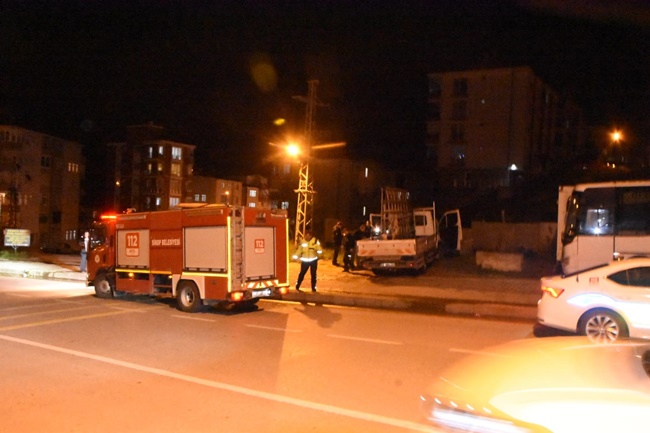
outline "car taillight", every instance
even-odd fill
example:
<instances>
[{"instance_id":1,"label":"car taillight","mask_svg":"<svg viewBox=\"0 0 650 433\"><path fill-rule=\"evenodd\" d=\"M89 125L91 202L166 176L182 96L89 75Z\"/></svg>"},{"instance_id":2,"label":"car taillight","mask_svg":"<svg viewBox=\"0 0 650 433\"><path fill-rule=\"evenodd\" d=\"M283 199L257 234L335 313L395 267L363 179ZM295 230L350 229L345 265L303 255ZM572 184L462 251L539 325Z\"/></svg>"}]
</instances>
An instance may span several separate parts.
<instances>
[{"instance_id":1,"label":"car taillight","mask_svg":"<svg viewBox=\"0 0 650 433\"><path fill-rule=\"evenodd\" d=\"M554 298L558 298L564 291L564 289L547 286L542 286L541 289L543 293L547 293L550 296Z\"/></svg>"}]
</instances>

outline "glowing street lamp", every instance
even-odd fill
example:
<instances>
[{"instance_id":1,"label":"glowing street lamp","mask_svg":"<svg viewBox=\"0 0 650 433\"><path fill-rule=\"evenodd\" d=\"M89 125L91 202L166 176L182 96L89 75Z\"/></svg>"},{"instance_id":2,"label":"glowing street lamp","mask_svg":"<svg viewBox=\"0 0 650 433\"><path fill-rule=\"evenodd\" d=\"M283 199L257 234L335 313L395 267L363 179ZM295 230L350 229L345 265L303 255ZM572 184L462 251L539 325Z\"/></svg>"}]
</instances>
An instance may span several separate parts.
<instances>
[{"instance_id":1,"label":"glowing street lamp","mask_svg":"<svg viewBox=\"0 0 650 433\"><path fill-rule=\"evenodd\" d=\"M289 143L286 147L286 150L287 154L293 158L295 158L299 156L301 152L300 153L300 148L297 144L293 143Z\"/></svg>"},{"instance_id":2,"label":"glowing street lamp","mask_svg":"<svg viewBox=\"0 0 650 433\"><path fill-rule=\"evenodd\" d=\"M616 130L611 133L611 135L612 139L615 144L618 144L622 139L622 133L618 130Z\"/></svg>"}]
</instances>

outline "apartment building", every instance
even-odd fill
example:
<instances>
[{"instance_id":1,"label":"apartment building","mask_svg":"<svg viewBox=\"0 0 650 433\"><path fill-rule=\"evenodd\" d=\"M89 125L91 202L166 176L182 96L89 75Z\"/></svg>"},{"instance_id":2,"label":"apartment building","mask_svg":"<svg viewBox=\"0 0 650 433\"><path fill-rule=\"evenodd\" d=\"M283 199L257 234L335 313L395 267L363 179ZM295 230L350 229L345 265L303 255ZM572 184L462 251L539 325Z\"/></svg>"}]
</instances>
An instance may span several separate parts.
<instances>
[{"instance_id":1,"label":"apartment building","mask_svg":"<svg viewBox=\"0 0 650 433\"><path fill-rule=\"evenodd\" d=\"M166 129L153 123L141 125L128 126L126 142L108 143L114 151L114 210L120 212L130 208L140 211L166 210L174 207L184 201L189 201L193 198L190 186L194 165L194 151L196 146L164 139Z\"/></svg>"},{"instance_id":2,"label":"apartment building","mask_svg":"<svg viewBox=\"0 0 650 433\"><path fill-rule=\"evenodd\" d=\"M554 90L534 73L530 67L507 68L433 73L428 75L429 89L427 123L427 155L435 171L440 188L477 190L510 188L523 179L546 170L554 161L577 152L584 144L584 128L581 110L568 99Z\"/></svg>"},{"instance_id":3,"label":"apartment building","mask_svg":"<svg viewBox=\"0 0 650 433\"><path fill-rule=\"evenodd\" d=\"M0 125L0 229L11 228L28 229L31 233L31 246L58 248L65 244L77 247L80 237L79 218L81 181L85 166L81 147L79 143L10 125Z\"/></svg>"},{"instance_id":4,"label":"apartment building","mask_svg":"<svg viewBox=\"0 0 650 433\"><path fill-rule=\"evenodd\" d=\"M215 204L215 203L233 206L241 206L243 198L243 187L242 182L211 177L203 176L193 176L191 182L191 195L187 201L192 203Z\"/></svg>"}]
</instances>

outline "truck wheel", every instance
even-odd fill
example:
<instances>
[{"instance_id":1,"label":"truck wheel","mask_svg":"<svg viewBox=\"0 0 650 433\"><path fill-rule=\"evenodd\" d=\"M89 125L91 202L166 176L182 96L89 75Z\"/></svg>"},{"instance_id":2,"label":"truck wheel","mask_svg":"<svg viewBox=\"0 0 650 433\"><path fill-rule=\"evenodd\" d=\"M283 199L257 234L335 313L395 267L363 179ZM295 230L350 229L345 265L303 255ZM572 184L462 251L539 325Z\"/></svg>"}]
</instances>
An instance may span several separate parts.
<instances>
[{"instance_id":1,"label":"truck wheel","mask_svg":"<svg viewBox=\"0 0 650 433\"><path fill-rule=\"evenodd\" d=\"M97 297L107 299L113 298L114 294L114 290L112 285L107 275L103 273L99 273L94 279L93 283Z\"/></svg>"},{"instance_id":2,"label":"truck wheel","mask_svg":"<svg viewBox=\"0 0 650 433\"><path fill-rule=\"evenodd\" d=\"M185 281L178 284L176 297L178 307L181 311L188 312L196 312L200 310L203 304L197 287L192 281Z\"/></svg>"}]
</instances>

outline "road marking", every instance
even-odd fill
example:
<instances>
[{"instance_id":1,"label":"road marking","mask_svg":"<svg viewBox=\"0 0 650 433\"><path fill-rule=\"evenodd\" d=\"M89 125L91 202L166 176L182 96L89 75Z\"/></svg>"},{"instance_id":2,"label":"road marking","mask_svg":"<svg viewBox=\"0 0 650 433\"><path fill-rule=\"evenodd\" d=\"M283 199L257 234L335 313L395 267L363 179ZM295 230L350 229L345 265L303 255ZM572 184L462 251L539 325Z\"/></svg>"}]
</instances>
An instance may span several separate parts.
<instances>
[{"instance_id":1,"label":"road marking","mask_svg":"<svg viewBox=\"0 0 650 433\"><path fill-rule=\"evenodd\" d=\"M244 326L246 326L252 328L262 329L269 330L284 332L288 332L299 333L303 332L302 330L294 329L289 329L278 327L265 326L259 325L248 324Z\"/></svg>"},{"instance_id":2,"label":"road marking","mask_svg":"<svg viewBox=\"0 0 650 433\"><path fill-rule=\"evenodd\" d=\"M4 327L0 327L0 332L2 332L32 327L61 323L80 320L96 318L120 314L124 314L129 311L116 311L112 312L101 313L89 315L70 317L69 318L55 319L37 322L25 323L26 324L13 325Z\"/></svg>"},{"instance_id":3,"label":"road marking","mask_svg":"<svg viewBox=\"0 0 650 433\"><path fill-rule=\"evenodd\" d=\"M108 308L117 310L121 311L130 312L142 313L146 313L150 310L141 309L138 309L125 307L109 306Z\"/></svg>"},{"instance_id":4,"label":"road marking","mask_svg":"<svg viewBox=\"0 0 650 433\"><path fill-rule=\"evenodd\" d=\"M351 418L419 432L436 432L431 426L409 421L344 408L281 395L252 389L187 375L112 358L51 345L5 335L0 335L0 339L11 342L69 355L147 373L203 386L276 402L300 407Z\"/></svg>"},{"instance_id":5,"label":"road marking","mask_svg":"<svg viewBox=\"0 0 650 433\"><path fill-rule=\"evenodd\" d=\"M373 339L349 336L333 334L328 334L329 337L357 341L373 343L392 345L403 345L403 342L386 340Z\"/></svg>"},{"instance_id":6,"label":"road marking","mask_svg":"<svg viewBox=\"0 0 650 433\"><path fill-rule=\"evenodd\" d=\"M54 310L38 311L27 313L17 314L8 316L4 316L0 317L0 320L5 320L31 316L38 315L43 315L56 313L73 311L83 309L95 308L99 308L99 306L83 306L79 307L69 308Z\"/></svg>"},{"instance_id":7,"label":"road marking","mask_svg":"<svg viewBox=\"0 0 650 433\"><path fill-rule=\"evenodd\" d=\"M52 306L56 305L56 302L50 302L46 303L38 304L20 305L22 306L9 307L0 309L0 313L1 312L16 310L27 309L45 307Z\"/></svg>"},{"instance_id":8,"label":"road marking","mask_svg":"<svg viewBox=\"0 0 650 433\"><path fill-rule=\"evenodd\" d=\"M215 320L213 319L208 319L196 317L191 317L179 315L171 315L171 317L179 318L181 319L198 321L211 322L215 322Z\"/></svg>"},{"instance_id":9,"label":"road marking","mask_svg":"<svg viewBox=\"0 0 650 433\"><path fill-rule=\"evenodd\" d=\"M81 301L74 301L67 299L55 299L55 301L59 303L70 304L84 305L89 303L85 300Z\"/></svg>"}]
</instances>

